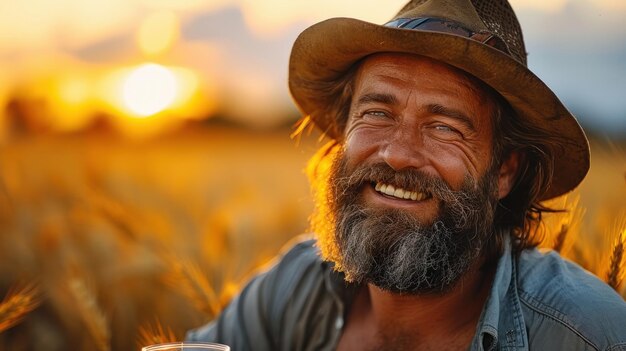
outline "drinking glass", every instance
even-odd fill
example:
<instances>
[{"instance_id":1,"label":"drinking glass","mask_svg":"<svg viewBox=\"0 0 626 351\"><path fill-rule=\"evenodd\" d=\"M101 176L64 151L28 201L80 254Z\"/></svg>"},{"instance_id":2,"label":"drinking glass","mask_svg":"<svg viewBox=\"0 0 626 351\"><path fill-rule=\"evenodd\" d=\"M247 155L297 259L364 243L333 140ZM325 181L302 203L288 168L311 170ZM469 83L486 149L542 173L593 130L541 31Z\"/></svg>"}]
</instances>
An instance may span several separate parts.
<instances>
[{"instance_id":1,"label":"drinking glass","mask_svg":"<svg viewBox=\"0 0 626 351\"><path fill-rule=\"evenodd\" d=\"M175 342L169 343L157 344L143 347L141 351L230 351L230 347L226 345L214 343L199 343L189 342L191 343L183 342Z\"/></svg>"}]
</instances>

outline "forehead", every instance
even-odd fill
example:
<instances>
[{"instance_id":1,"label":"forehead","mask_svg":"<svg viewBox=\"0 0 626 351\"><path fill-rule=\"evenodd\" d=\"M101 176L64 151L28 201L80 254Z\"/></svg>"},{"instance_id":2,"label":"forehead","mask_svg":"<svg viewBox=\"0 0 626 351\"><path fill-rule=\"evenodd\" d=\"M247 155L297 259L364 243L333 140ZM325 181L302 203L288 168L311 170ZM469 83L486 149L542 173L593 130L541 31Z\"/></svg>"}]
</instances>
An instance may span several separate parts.
<instances>
[{"instance_id":1,"label":"forehead","mask_svg":"<svg viewBox=\"0 0 626 351\"><path fill-rule=\"evenodd\" d=\"M471 75L461 70L442 62L419 55L396 53L379 53L367 57L361 63L356 72L356 85L380 80L404 82L419 85L423 84L450 88L459 92L466 92L485 102L493 99L485 84Z\"/></svg>"}]
</instances>

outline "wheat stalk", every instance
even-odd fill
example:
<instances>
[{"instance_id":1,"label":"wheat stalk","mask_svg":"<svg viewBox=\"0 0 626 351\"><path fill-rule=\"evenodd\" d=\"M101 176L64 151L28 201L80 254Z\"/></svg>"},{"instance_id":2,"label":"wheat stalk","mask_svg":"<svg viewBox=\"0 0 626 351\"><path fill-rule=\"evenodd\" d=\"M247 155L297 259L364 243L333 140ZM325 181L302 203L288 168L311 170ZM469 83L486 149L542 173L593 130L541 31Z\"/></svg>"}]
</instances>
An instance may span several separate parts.
<instances>
[{"instance_id":1,"label":"wheat stalk","mask_svg":"<svg viewBox=\"0 0 626 351\"><path fill-rule=\"evenodd\" d=\"M564 257L568 257L576 260L570 252L580 236L580 228L585 210L581 205L579 196L565 196L549 203L547 207L552 207L558 209L563 209L564 211L551 214L550 217L546 216L543 241L545 246L550 248L559 253Z\"/></svg>"},{"instance_id":2,"label":"wheat stalk","mask_svg":"<svg viewBox=\"0 0 626 351\"><path fill-rule=\"evenodd\" d=\"M141 326L139 329L138 343L139 347L163 343L174 342L179 340L174 333L170 327L164 328L160 322L156 321L154 325L150 324L145 326Z\"/></svg>"},{"instance_id":3,"label":"wheat stalk","mask_svg":"<svg viewBox=\"0 0 626 351\"><path fill-rule=\"evenodd\" d=\"M27 314L36 308L41 302L41 294L39 286L35 284L27 284L27 285L15 287L8 292L5 298L0 305L0 332L4 331L18 324L25 316Z\"/></svg>"},{"instance_id":4,"label":"wheat stalk","mask_svg":"<svg viewBox=\"0 0 626 351\"><path fill-rule=\"evenodd\" d=\"M553 250L560 253L563 247L568 233L569 227L568 223L563 223L561 226L560 230L556 237L554 241L553 248Z\"/></svg>"},{"instance_id":5,"label":"wheat stalk","mask_svg":"<svg viewBox=\"0 0 626 351\"><path fill-rule=\"evenodd\" d=\"M100 309L96 299L93 293L87 286L84 281L78 278L71 278L68 283L69 290L76 303L80 316L86 324L89 332L95 342L96 349L102 351L110 351L110 333L106 317Z\"/></svg>"},{"instance_id":6,"label":"wheat stalk","mask_svg":"<svg viewBox=\"0 0 626 351\"><path fill-rule=\"evenodd\" d=\"M623 270L624 262L624 256L626 236L626 229L623 229L618 236L615 244L613 250L610 261L609 269L607 275L607 283L613 288L617 291L622 280L624 272Z\"/></svg>"}]
</instances>

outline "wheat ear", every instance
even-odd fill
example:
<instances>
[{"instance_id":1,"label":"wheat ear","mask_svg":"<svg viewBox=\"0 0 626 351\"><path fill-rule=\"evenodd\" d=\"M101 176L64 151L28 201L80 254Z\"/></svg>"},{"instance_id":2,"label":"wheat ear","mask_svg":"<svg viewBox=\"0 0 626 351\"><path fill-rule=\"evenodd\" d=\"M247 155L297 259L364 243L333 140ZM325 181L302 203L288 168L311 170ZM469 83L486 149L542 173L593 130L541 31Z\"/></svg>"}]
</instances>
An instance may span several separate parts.
<instances>
[{"instance_id":1,"label":"wheat ear","mask_svg":"<svg viewBox=\"0 0 626 351\"><path fill-rule=\"evenodd\" d=\"M110 351L110 332L106 316L101 310L93 293L87 286L83 280L78 278L71 278L68 283L69 290L76 303L80 316L86 324L87 328L95 343L95 349L101 351Z\"/></svg>"},{"instance_id":2,"label":"wheat ear","mask_svg":"<svg viewBox=\"0 0 626 351\"><path fill-rule=\"evenodd\" d=\"M25 316L27 314L36 308L41 302L41 295L39 286L35 284L26 284L28 285L14 287L9 291L4 299L0 304L0 332L4 331L18 324Z\"/></svg>"},{"instance_id":3,"label":"wheat ear","mask_svg":"<svg viewBox=\"0 0 626 351\"><path fill-rule=\"evenodd\" d=\"M174 333L169 327L165 328L163 326L158 320L155 324L150 324L143 326L139 327L139 332L138 343L140 347L162 343L175 342L179 340Z\"/></svg>"},{"instance_id":4,"label":"wheat ear","mask_svg":"<svg viewBox=\"0 0 626 351\"><path fill-rule=\"evenodd\" d=\"M171 269L167 281L170 286L187 298L200 310L211 317L217 315L221 309L220 301L215 291L212 287L209 281L198 265L189 260L173 256L166 256L165 259Z\"/></svg>"},{"instance_id":5,"label":"wheat ear","mask_svg":"<svg viewBox=\"0 0 626 351\"><path fill-rule=\"evenodd\" d=\"M607 283L614 289L618 291L620 285L623 277L624 255L625 248L624 247L626 239L626 229L624 229L618 236L612 252L609 269L607 275Z\"/></svg>"}]
</instances>

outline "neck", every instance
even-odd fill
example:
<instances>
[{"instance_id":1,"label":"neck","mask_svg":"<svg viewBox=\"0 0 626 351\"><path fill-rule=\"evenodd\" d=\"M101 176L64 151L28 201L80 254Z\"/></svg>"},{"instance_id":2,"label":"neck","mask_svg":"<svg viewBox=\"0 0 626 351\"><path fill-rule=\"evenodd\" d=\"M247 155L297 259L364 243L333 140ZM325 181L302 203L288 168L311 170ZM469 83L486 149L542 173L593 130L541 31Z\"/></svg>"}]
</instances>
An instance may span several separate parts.
<instances>
[{"instance_id":1,"label":"neck","mask_svg":"<svg viewBox=\"0 0 626 351\"><path fill-rule=\"evenodd\" d=\"M360 305L372 329L384 340L401 340L412 339L423 344L429 339L435 341L439 338L454 335L468 335L470 341L491 288L495 269L483 270L479 269L481 262L474 267L448 292L443 294L407 295L388 292L370 284L362 289L355 304Z\"/></svg>"}]
</instances>

